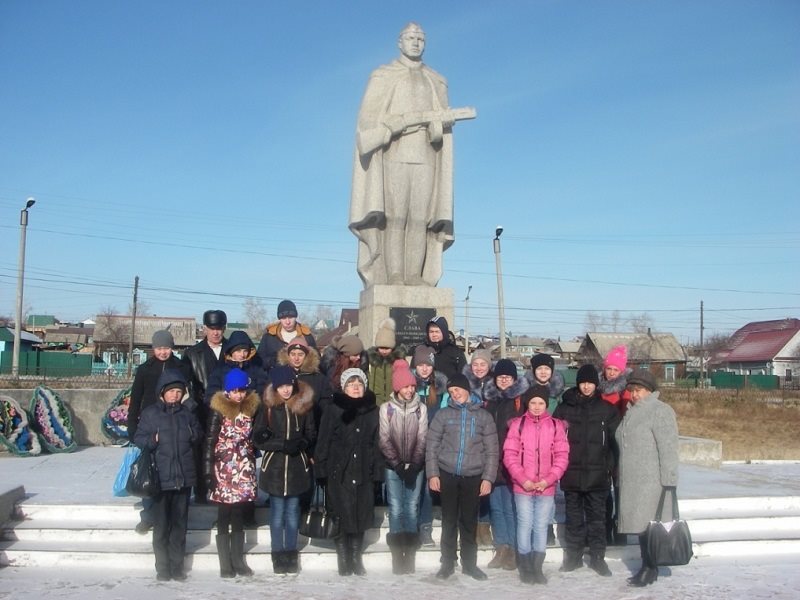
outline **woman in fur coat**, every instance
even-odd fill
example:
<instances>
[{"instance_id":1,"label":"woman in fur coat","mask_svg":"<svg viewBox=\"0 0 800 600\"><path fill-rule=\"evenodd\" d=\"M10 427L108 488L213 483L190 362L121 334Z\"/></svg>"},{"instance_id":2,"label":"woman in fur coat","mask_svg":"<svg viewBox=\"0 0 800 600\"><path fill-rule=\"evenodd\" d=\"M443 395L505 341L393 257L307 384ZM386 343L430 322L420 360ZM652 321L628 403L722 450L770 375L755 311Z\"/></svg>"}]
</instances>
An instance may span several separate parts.
<instances>
[{"instance_id":1,"label":"woman in fur coat","mask_svg":"<svg viewBox=\"0 0 800 600\"><path fill-rule=\"evenodd\" d=\"M270 495L270 529L273 570L276 574L295 573L299 571L297 543L300 514L300 496L311 488L311 466L310 455L317 437L313 411L314 403L314 392L311 386L297 379L296 371L290 366L280 365L273 368L270 373L271 382L264 392L264 407L256 427L255 436L257 447L265 452L261 465L259 487Z\"/></svg>"},{"instance_id":2,"label":"woman in fur coat","mask_svg":"<svg viewBox=\"0 0 800 600\"><path fill-rule=\"evenodd\" d=\"M335 518L337 533L334 539L336 547L339 575L366 575L362 559L364 534L373 525L374 499L374 484L383 480L383 461L378 442L379 428L379 416L374 394L367 387L367 376L359 369L352 368L344 371L339 380L343 391L334 393L332 405L324 411L314 457L316 475L320 484L326 486L328 502Z\"/></svg>"},{"instance_id":3,"label":"woman in fur coat","mask_svg":"<svg viewBox=\"0 0 800 600\"><path fill-rule=\"evenodd\" d=\"M252 575L253 571L247 566L244 556L244 524L245 512L251 508L257 496L255 454L253 442L253 425L260 403L257 394L248 388L249 379L247 374L239 368L230 369L224 379L224 390L216 392L211 398L209 419L204 449L204 474L209 492L209 501L218 505L217 532L216 541L220 567L220 575L227 578L236 575Z\"/></svg>"}]
</instances>

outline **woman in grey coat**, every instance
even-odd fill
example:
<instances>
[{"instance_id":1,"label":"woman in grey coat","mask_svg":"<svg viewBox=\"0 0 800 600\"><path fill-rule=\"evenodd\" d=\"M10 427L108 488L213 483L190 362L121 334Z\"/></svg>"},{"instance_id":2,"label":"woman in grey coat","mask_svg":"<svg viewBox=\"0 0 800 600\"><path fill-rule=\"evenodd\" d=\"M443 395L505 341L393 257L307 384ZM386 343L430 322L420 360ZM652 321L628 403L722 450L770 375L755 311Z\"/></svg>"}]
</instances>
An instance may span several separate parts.
<instances>
[{"instance_id":1,"label":"woman in grey coat","mask_svg":"<svg viewBox=\"0 0 800 600\"><path fill-rule=\"evenodd\" d=\"M639 535L642 563L640 570L628 580L629 585L640 587L653 583L658 577L658 568L650 562L646 549L644 534L649 522L654 518L663 487L676 487L678 477L678 432L675 414L672 408L660 400L655 377L648 370L638 369L628 377L627 388L631 394L630 405L615 435L620 449L619 477L620 491L619 533ZM671 520L671 506L666 502L662 519Z\"/></svg>"}]
</instances>

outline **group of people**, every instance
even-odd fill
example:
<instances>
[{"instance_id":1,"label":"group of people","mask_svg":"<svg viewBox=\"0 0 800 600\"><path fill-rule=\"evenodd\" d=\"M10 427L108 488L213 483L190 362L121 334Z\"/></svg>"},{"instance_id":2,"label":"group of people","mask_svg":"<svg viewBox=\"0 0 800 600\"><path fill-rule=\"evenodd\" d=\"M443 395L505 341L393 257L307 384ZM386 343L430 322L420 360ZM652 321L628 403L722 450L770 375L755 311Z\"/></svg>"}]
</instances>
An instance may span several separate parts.
<instances>
[{"instance_id":1,"label":"group of people","mask_svg":"<svg viewBox=\"0 0 800 600\"><path fill-rule=\"evenodd\" d=\"M272 566L275 573L298 573L298 532L301 509L322 491L334 522L333 531L339 575L364 575L364 535L374 524L375 496L386 498L393 574L414 573L417 548L432 544L433 500L441 503L441 565L436 576L445 580L453 574L459 558L462 573L479 581L488 578L477 564L479 523L488 518L495 549L489 568L517 569L522 583L547 583L542 567L554 522L556 494L563 491L566 511L562 572L581 568L587 547L590 567L602 576L612 575L605 561L606 544L617 535L642 534L655 511L662 487L677 484L677 427L673 410L658 399L656 380L649 371L627 369L625 347L611 350L600 373L591 364L579 367L575 387L564 391L564 382L549 354L531 356L531 370L520 374L515 363L504 358L494 362L488 350L476 350L468 363L441 315L428 322L424 341L410 351L396 342L394 321L383 320L369 349L354 335L339 336L320 354L310 330L297 321L297 308L287 299L278 305L278 321L268 326L257 348L241 330L224 337L227 320L222 310L204 313L205 338L179 360L171 353L172 339L166 330L153 335L154 356L138 368L133 389L129 427L134 444L155 451L163 492L145 506L137 530L144 533L152 526L157 579L185 579L183 564L188 506L192 488L196 503L209 501L218 507L216 540L222 577L253 574L245 561L244 535L259 489L269 495ZM658 573L642 544L642 569L628 581L635 586L652 584Z\"/></svg>"}]
</instances>

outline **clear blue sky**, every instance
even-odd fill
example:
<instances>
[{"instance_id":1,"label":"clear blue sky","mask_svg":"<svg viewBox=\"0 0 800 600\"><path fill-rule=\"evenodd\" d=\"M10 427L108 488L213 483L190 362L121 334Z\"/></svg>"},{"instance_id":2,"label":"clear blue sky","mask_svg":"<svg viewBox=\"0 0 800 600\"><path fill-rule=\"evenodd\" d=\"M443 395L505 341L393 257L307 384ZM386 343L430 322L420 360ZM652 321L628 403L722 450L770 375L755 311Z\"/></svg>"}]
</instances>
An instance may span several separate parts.
<instances>
[{"instance_id":1,"label":"clear blue sky","mask_svg":"<svg viewBox=\"0 0 800 600\"><path fill-rule=\"evenodd\" d=\"M409 19L419 21L427 33L426 62L448 78L452 106L475 105L479 118L456 125L456 243L445 255L445 275L439 285L456 290L456 329L464 326L464 298L470 284L470 332L497 332L497 295L492 241L495 225L503 224L502 248L507 327L511 332L567 338L583 333L587 313L650 314L657 330L674 332L682 342L699 338L699 302L705 301L707 333L732 331L748 321L800 315L800 3L795 1L511 2L263 2L3 0L0 13L0 315L14 315L20 208L33 195L28 234L25 303L30 312L72 320L88 318L107 305L125 313L131 300L134 275L140 275L140 296L159 316L200 316L205 308L224 308L232 319L244 318L243 297L261 298L272 318L279 299L292 297L306 314L319 304L355 308L362 285L355 270L356 241L347 228L355 118L370 70L395 58L397 33Z\"/></svg>"}]
</instances>

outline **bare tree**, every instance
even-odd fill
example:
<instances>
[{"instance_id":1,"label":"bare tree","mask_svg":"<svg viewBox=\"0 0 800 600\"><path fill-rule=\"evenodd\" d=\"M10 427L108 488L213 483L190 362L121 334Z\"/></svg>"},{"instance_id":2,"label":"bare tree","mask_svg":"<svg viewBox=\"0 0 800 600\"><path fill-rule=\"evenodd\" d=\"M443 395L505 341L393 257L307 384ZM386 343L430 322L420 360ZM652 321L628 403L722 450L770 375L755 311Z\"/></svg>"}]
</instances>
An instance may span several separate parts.
<instances>
[{"instance_id":1,"label":"bare tree","mask_svg":"<svg viewBox=\"0 0 800 600\"><path fill-rule=\"evenodd\" d=\"M263 303L260 299L250 297L245 299L244 306L245 317L247 321L249 330L255 332L263 332L267 324L267 311Z\"/></svg>"},{"instance_id":2,"label":"bare tree","mask_svg":"<svg viewBox=\"0 0 800 600\"><path fill-rule=\"evenodd\" d=\"M137 300L136 307L136 314L139 316L145 316L154 315L150 303L146 301L142 300ZM128 315L133 315L133 303L131 302L128 306Z\"/></svg>"},{"instance_id":3,"label":"bare tree","mask_svg":"<svg viewBox=\"0 0 800 600\"><path fill-rule=\"evenodd\" d=\"M588 311L586 315L584 324L587 332L599 332L604 330L606 325L604 317L598 313L592 311Z\"/></svg>"},{"instance_id":4,"label":"bare tree","mask_svg":"<svg viewBox=\"0 0 800 600\"><path fill-rule=\"evenodd\" d=\"M302 321L312 327L313 327L321 320L327 321L334 320L335 316L332 307L325 305L317 305L313 311L309 315L307 320L303 319Z\"/></svg>"},{"instance_id":5,"label":"bare tree","mask_svg":"<svg viewBox=\"0 0 800 600\"><path fill-rule=\"evenodd\" d=\"M117 310L113 307L107 306L99 310L95 320L96 321L94 337L95 341L96 355L106 349L114 349L123 353L127 353L131 332L131 321L129 317L123 317L117 314Z\"/></svg>"},{"instance_id":6,"label":"bare tree","mask_svg":"<svg viewBox=\"0 0 800 600\"><path fill-rule=\"evenodd\" d=\"M628 318L628 322L633 332L643 334L654 328L656 322L648 313L644 312L637 315L633 315Z\"/></svg>"}]
</instances>

